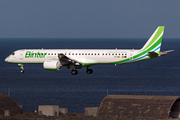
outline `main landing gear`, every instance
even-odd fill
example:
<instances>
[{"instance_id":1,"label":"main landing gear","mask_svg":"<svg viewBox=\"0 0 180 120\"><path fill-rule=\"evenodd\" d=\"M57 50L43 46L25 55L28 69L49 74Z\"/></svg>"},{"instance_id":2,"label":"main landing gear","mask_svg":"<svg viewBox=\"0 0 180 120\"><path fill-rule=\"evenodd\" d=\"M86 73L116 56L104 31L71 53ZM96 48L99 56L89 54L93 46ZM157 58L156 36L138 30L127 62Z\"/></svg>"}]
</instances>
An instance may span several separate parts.
<instances>
[{"instance_id":1,"label":"main landing gear","mask_svg":"<svg viewBox=\"0 0 180 120\"><path fill-rule=\"evenodd\" d=\"M93 70L91 69L87 69L86 72L88 74L92 74L93 72Z\"/></svg>"},{"instance_id":2,"label":"main landing gear","mask_svg":"<svg viewBox=\"0 0 180 120\"><path fill-rule=\"evenodd\" d=\"M71 67L72 69L71 74L73 75L77 75L78 73L78 71L73 68L75 67ZM86 72L88 74L92 74L93 72L93 70L91 68L90 70L88 66Z\"/></svg>"},{"instance_id":3,"label":"main landing gear","mask_svg":"<svg viewBox=\"0 0 180 120\"><path fill-rule=\"evenodd\" d=\"M92 74L93 72L93 70L88 68L90 67L88 65L86 72L88 74Z\"/></svg>"},{"instance_id":4,"label":"main landing gear","mask_svg":"<svg viewBox=\"0 0 180 120\"><path fill-rule=\"evenodd\" d=\"M72 70L71 73L73 75L77 75L78 73L78 71L76 70Z\"/></svg>"},{"instance_id":5,"label":"main landing gear","mask_svg":"<svg viewBox=\"0 0 180 120\"><path fill-rule=\"evenodd\" d=\"M77 69L76 71L74 65L75 64L70 64L70 69L72 70L71 73L73 75L77 75L78 73Z\"/></svg>"}]
</instances>

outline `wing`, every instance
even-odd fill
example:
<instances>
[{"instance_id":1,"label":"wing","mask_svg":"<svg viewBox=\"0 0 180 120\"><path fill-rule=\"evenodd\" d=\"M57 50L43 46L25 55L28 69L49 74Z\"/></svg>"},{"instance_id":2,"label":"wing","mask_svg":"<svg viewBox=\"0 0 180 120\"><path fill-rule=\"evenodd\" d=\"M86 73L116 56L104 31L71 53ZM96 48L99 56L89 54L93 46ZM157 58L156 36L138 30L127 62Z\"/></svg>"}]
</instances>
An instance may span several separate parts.
<instances>
[{"instance_id":1,"label":"wing","mask_svg":"<svg viewBox=\"0 0 180 120\"><path fill-rule=\"evenodd\" d=\"M58 55L59 60L63 65L63 63L66 64L71 64L78 65L82 65L82 63L76 60L72 59L61 53L59 54Z\"/></svg>"}]
</instances>

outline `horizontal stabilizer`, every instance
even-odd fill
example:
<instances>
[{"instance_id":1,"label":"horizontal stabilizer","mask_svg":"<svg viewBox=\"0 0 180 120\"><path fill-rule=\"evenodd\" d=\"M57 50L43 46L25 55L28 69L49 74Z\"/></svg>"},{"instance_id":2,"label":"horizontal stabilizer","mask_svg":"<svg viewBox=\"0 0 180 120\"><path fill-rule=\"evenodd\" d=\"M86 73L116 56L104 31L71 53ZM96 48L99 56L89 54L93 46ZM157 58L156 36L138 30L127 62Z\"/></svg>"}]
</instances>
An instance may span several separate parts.
<instances>
[{"instance_id":1,"label":"horizontal stabilizer","mask_svg":"<svg viewBox=\"0 0 180 120\"><path fill-rule=\"evenodd\" d=\"M175 50L166 50L168 51L160 52L159 52L161 56L167 55L169 52L173 52Z\"/></svg>"},{"instance_id":2,"label":"horizontal stabilizer","mask_svg":"<svg viewBox=\"0 0 180 120\"><path fill-rule=\"evenodd\" d=\"M171 52L176 51L174 50L168 50L163 52L168 52L166 53Z\"/></svg>"}]
</instances>

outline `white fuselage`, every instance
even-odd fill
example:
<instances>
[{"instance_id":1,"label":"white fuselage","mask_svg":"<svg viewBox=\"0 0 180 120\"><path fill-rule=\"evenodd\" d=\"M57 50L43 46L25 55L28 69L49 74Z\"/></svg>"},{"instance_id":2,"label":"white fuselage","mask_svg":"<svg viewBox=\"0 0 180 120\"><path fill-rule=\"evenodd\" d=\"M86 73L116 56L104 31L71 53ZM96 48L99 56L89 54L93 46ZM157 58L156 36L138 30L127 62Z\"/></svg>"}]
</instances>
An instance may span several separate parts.
<instances>
[{"instance_id":1,"label":"white fuselage","mask_svg":"<svg viewBox=\"0 0 180 120\"><path fill-rule=\"evenodd\" d=\"M131 50L125 49L119 49L121 50L115 49L106 49L102 50L96 49L21 49L23 50L18 50L14 52L14 54L7 58L7 61L11 63L19 63L23 64L34 63L42 63L47 60L58 60L58 54L62 53L63 54L67 56L68 58L73 59L82 63L86 63L84 65L87 63L96 64L110 64L114 62L123 60L128 58L133 59L133 56L140 50L136 50L132 49Z\"/></svg>"}]
</instances>

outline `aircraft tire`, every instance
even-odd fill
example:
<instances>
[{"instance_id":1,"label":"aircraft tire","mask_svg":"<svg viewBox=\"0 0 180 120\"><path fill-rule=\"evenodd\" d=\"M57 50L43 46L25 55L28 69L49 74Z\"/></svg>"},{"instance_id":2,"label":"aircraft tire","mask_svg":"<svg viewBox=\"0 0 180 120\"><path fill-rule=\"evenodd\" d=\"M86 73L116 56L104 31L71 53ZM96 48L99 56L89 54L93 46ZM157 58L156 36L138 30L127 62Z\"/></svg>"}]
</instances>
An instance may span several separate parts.
<instances>
[{"instance_id":1,"label":"aircraft tire","mask_svg":"<svg viewBox=\"0 0 180 120\"><path fill-rule=\"evenodd\" d=\"M71 73L73 75L77 75L78 73L78 71L76 70L72 70Z\"/></svg>"},{"instance_id":2,"label":"aircraft tire","mask_svg":"<svg viewBox=\"0 0 180 120\"><path fill-rule=\"evenodd\" d=\"M21 70L21 73L24 73L24 70Z\"/></svg>"},{"instance_id":3,"label":"aircraft tire","mask_svg":"<svg viewBox=\"0 0 180 120\"><path fill-rule=\"evenodd\" d=\"M87 69L86 72L88 74L92 74L93 72L93 70L91 69Z\"/></svg>"}]
</instances>

